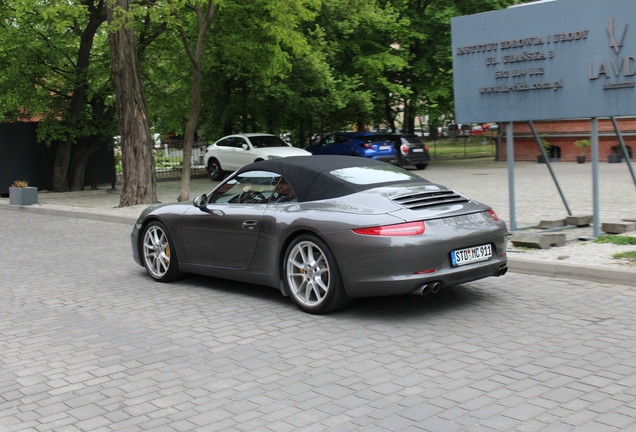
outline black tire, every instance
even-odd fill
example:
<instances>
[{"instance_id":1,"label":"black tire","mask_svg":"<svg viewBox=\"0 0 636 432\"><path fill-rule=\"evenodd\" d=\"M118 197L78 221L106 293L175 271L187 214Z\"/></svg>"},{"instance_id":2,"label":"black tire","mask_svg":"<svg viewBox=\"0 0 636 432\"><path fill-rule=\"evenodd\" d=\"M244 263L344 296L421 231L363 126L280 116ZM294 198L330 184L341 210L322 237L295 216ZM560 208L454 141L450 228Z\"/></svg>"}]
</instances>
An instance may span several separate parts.
<instances>
[{"instance_id":1,"label":"black tire","mask_svg":"<svg viewBox=\"0 0 636 432\"><path fill-rule=\"evenodd\" d=\"M162 282L168 282L180 278L182 274L179 268L177 255L175 246L171 236L166 227L161 223L157 221L152 221L144 229L141 238L141 258L148 274L156 280Z\"/></svg>"},{"instance_id":2,"label":"black tire","mask_svg":"<svg viewBox=\"0 0 636 432\"><path fill-rule=\"evenodd\" d=\"M284 283L291 298L298 307L305 312L313 314L321 314L331 312L346 307L354 301L348 297L345 291L340 272L335 258L326 243L316 236L309 234L303 234L294 239L289 245L285 253L282 267Z\"/></svg>"},{"instance_id":3,"label":"black tire","mask_svg":"<svg viewBox=\"0 0 636 432\"><path fill-rule=\"evenodd\" d=\"M217 159L213 158L212 158L208 160L208 168L207 166L208 173L212 181L219 181L223 179L223 171L221 166Z\"/></svg>"},{"instance_id":4,"label":"black tire","mask_svg":"<svg viewBox=\"0 0 636 432\"><path fill-rule=\"evenodd\" d=\"M427 168L428 164L429 163L418 163L420 164L416 164L416 168L419 170L425 170Z\"/></svg>"}]
</instances>

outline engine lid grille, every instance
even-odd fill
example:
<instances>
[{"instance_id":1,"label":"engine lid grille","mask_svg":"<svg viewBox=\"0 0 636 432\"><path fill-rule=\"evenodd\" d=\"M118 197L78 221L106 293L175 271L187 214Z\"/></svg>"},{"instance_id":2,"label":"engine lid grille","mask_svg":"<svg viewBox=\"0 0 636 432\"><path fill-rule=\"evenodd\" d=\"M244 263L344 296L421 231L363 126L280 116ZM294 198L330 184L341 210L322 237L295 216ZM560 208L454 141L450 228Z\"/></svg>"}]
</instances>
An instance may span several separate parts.
<instances>
[{"instance_id":1,"label":"engine lid grille","mask_svg":"<svg viewBox=\"0 0 636 432\"><path fill-rule=\"evenodd\" d=\"M438 190L396 197L391 200L409 209L414 210L431 207L454 203L467 202L470 200L451 190Z\"/></svg>"}]
</instances>

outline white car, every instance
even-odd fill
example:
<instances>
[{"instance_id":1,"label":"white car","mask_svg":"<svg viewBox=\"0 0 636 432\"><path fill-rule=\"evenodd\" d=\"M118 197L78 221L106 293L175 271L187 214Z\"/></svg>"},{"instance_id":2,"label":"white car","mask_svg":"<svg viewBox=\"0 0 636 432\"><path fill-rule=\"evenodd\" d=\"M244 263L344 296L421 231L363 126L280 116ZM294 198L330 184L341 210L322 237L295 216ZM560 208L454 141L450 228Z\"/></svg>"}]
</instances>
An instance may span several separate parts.
<instances>
[{"instance_id":1,"label":"white car","mask_svg":"<svg viewBox=\"0 0 636 432\"><path fill-rule=\"evenodd\" d=\"M275 135L259 133L246 133L244 134L234 134L222 138L206 148L204 159L204 163L211 179L215 181L221 180L226 172L232 172L248 164L262 160L266 160L284 157L299 156L312 156L309 152L292 146Z\"/></svg>"}]
</instances>

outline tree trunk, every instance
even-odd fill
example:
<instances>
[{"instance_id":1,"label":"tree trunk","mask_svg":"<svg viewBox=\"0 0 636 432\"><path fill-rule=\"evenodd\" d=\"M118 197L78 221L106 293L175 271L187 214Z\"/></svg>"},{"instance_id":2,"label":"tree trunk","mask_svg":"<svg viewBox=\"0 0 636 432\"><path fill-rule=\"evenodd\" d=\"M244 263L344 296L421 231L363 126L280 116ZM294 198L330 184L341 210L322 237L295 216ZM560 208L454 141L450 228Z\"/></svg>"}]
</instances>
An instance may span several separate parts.
<instances>
[{"instance_id":1,"label":"tree trunk","mask_svg":"<svg viewBox=\"0 0 636 432\"><path fill-rule=\"evenodd\" d=\"M201 70L200 65L194 65L193 76L192 103L184 138L183 160L180 187L180 194L178 200L181 202L189 200L189 187L191 175L191 163L194 138L199 116L201 101Z\"/></svg>"},{"instance_id":2,"label":"tree trunk","mask_svg":"<svg viewBox=\"0 0 636 432\"><path fill-rule=\"evenodd\" d=\"M393 111L391 107L391 100L389 94L385 94L385 115L388 122L389 127L392 133L395 133L396 131L395 121Z\"/></svg>"},{"instance_id":3,"label":"tree trunk","mask_svg":"<svg viewBox=\"0 0 636 432\"><path fill-rule=\"evenodd\" d=\"M123 207L141 204L149 204L158 202L156 192L156 181L151 137L147 117L147 108L139 64L135 38L133 28L128 25L128 20L124 19L122 24L116 32L109 34L109 42L111 57L111 71L113 75L116 92L116 105L120 128L123 171L123 183L119 207ZM121 7L124 12L128 11L131 0L116 0L107 10L109 23L121 16L114 16L113 7Z\"/></svg>"},{"instance_id":4,"label":"tree trunk","mask_svg":"<svg viewBox=\"0 0 636 432\"><path fill-rule=\"evenodd\" d=\"M59 141L56 151L53 172L53 187L55 192L69 192L68 175L71 157L71 152L73 144L70 140Z\"/></svg>"},{"instance_id":5,"label":"tree trunk","mask_svg":"<svg viewBox=\"0 0 636 432\"><path fill-rule=\"evenodd\" d=\"M106 19L103 1L87 2L85 5L89 13L89 18L86 26L82 32L74 72L76 79L67 115L64 121L72 130L78 127L79 121L87 102L87 90L89 86L87 79L87 69L89 68L91 51L96 32ZM71 190L78 190L69 185L68 179L71 177L70 172L73 142L70 138L58 144L56 152L53 175L53 186L55 191L64 192Z\"/></svg>"},{"instance_id":6,"label":"tree trunk","mask_svg":"<svg viewBox=\"0 0 636 432\"><path fill-rule=\"evenodd\" d=\"M69 183L71 190L75 191L84 189L85 168L90 157L99 149L101 143L99 137L93 136L80 140L80 145L76 146L73 153L70 167L69 168Z\"/></svg>"},{"instance_id":7,"label":"tree trunk","mask_svg":"<svg viewBox=\"0 0 636 432\"><path fill-rule=\"evenodd\" d=\"M199 1L188 6L195 11L197 16L198 28L197 43L194 51L189 42L187 37L177 10L170 0L168 2L172 8L172 14L177 19L178 23L177 29L180 35L185 49L192 64L193 68L192 101L188 122L185 133L184 142L184 156L181 179L179 201L185 201L189 200L189 189L193 141L198 122L201 102L202 72L202 61L205 50L204 49L205 36L210 26L216 11L216 2L213 0L208 0L203 10Z\"/></svg>"}]
</instances>

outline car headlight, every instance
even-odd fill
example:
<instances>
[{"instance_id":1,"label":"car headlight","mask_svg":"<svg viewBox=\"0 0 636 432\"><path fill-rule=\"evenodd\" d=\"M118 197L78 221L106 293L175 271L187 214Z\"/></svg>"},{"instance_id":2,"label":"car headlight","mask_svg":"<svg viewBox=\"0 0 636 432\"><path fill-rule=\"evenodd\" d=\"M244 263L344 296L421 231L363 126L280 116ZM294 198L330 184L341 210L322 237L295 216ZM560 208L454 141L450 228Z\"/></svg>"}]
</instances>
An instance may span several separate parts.
<instances>
[{"instance_id":1,"label":"car headlight","mask_svg":"<svg viewBox=\"0 0 636 432\"><path fill-rule=\"evenodd\" d=\"M268 155L268 159L282 158L280 157L282 156L274 155Z\"/></svg>"}]
</instances>

